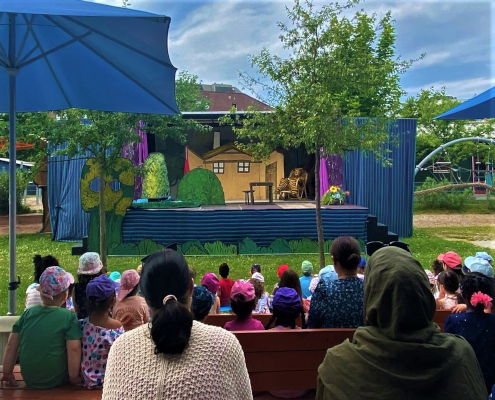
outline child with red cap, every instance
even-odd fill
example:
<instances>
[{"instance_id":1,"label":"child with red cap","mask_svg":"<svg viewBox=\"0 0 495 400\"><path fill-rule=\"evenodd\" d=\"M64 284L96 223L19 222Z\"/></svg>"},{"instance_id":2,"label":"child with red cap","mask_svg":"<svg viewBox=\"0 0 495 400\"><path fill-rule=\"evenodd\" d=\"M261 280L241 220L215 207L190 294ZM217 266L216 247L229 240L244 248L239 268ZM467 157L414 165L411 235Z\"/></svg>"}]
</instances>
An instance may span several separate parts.
<instances>
[{"instance_id":1,"label":"child with red cap","mask_svg":"<svg viewBox=\"0 0 495 400\"><path fill-rule=\"evenodd\" d=\"M113 308L113 316L123 324L124 330L127 332L149 322L149 311L145 300L138 293L140 277L137 271L133 269L123 272L117 297L117 302Z\"/></svg>"},{"instance_id":2,"label":"child with red cap","mask_svg":"<svg viewBox=\"0 0 495 400\"><path fill-rule=\"evenodd\" d=\"M445 270L450 269L458 275L459 279L462 279L462 258L456 253L452 251L448 251L447 253L441 254L437 257L438 260L443 262L443 269Z\"/></svg>"},{"instance_id":3,"label":"child with red cap","mask_svg":"<svg viewBox=\"0 0 495 400\"><path fill-rule=\"evenodd\" d=\"M19 350L21 354L20 363L23 379L27 387L37 389L49 389L65 385L69 383L80 384L81 339L82 335L80 326L74 313L62 307L67 299L67 293L70 283L68 274L60 267L54 266L46 269L40 276L38 289L40 293L42 304L27 308L14 325L4 354L2 382L6 381L8 386L17 386L13 372L17 355Z\"/></svg>"},{"instance_id":4,"label":"child with red cap","mask_svg":"<svg viewBox=\"0 0 495 400\"><path fill-rule=\"evenodd\" d=\"M88 309L89 317L79 321L80 322L83 335L82 340L82 349L81 372L83 379L83 385L88 389L101 388L103 385L106 367L106 361L111 347L117 338L125 332L120 321L109 316L111 310L115 303L116 298L115 291L116 286L115 282L106 275L101 275L90 281L86 288L86 294L88 302Z\"/></svg>"},{"instance_id":5,"label":"child with red cap","mask_svg":"<svg viewBox=\"0 0 495 400\"><path fill-rule=\"evenodd\" d=\"M245 282L241 280L237 280L233 285L231 293L231 307L237 317L232 321L226 323L224 328L229 331L264 330L263 324L260 321L253 318L252 313L255 307L255 290L253 284L250 282Z\"/></svg>"}]
</instances>

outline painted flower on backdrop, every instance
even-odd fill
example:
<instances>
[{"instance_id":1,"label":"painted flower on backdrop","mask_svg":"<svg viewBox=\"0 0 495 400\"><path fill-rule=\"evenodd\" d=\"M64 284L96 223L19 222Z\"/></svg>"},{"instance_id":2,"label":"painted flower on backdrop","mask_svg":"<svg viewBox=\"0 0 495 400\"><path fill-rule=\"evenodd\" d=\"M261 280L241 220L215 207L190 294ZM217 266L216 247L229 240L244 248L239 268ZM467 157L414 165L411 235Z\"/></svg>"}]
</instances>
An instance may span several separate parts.
<instances>
[{"instance_id":1,"label":"painted flower on backdrop","mask_svg":"<svg viewBox=\"0 0 495 400\"><path fill-rule=\"evenodd\" d=\"M339 186L333 185L335 186L331 186L328 190L323 196L321 201L322 205L340 205L344 204L345 200L345 196L349 196L350 192L349 191L345 191Z\"/></svg>"}]
</instances>

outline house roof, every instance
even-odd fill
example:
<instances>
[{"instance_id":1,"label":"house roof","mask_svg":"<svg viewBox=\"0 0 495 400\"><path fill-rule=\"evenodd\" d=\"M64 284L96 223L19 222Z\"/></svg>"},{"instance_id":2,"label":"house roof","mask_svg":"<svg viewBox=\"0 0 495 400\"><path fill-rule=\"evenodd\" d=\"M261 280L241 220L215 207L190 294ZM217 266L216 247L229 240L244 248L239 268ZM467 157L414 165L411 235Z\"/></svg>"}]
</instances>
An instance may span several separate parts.
<instances>
[{"instance_id":1,"label":"house roof","mask_svg":"<svg viewBox=\"0 0 495 400\"><path fill-rule=\"evenodd\" d=\"M209 159L226 152L229 150L235 150L240 153L244 154L249 155L249 154L241 150L236 147L235 143L231 143L224 145L212 150L207 152L203 154L202 159L205 160Z\"/></svg>"}]
</instances>

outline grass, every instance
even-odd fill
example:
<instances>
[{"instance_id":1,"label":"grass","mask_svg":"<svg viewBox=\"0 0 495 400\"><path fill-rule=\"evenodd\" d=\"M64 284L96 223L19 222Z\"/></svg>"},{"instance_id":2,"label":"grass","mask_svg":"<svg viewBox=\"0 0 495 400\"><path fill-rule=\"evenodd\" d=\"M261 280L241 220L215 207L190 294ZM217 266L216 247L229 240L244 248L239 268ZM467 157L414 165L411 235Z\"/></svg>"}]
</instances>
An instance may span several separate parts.
<instances>
[{"instance_id":1,"label":"grass","mask_svg":"<svg viewBox=\"0 0 495 400\"><path fill-rule=\"evenodd\" d=\"M425 268L428 268L439 253L453 250L457 252L464 258L481 250L491 251L466 242L466 240L495 239L495 230L490 227L450 227L446 228L431 228L415 229L413 237L405 240L410 246L412 252ZM261 264L266 286L269 290L277 282L276 271L278 266L285 263L299 272L302 261L306 259L312 262L314 266L318 265L318 255L296 255L228 256L187 257L188 262L197 272L196 283L199 283L202 275L207 272L213 272L218 273L218 266L223 262L227 262L231 268L231 279L248 278L251 264L256 263ZM76 276L78 257L71 256L72 243L53 242L49 235L31 234L19 234L17 238L17 272L21 279L21 285L16 294L17 298L17 313L21 313L24 307L26 287L33 281L33 268L32 259L35 254L47 255L51 254L58 259L62 267ZM0 316L7 313L9 271L8 236L0 236L0 288ZM108 271L121 271L128 269L135 268L141 263L139 257L110 257L108 261ZM327 255L327 264L331 260ZM490 253L495 256L493 249Z\"/></svg>"}]
</instances>

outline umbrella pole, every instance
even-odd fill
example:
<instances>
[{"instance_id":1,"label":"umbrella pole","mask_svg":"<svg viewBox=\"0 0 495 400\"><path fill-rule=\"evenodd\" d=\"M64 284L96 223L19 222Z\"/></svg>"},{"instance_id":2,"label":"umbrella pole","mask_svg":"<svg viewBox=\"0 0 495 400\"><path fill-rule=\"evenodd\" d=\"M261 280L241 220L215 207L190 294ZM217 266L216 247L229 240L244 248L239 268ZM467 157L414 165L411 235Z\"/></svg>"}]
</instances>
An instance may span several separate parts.
<instances>
[{"instance_id":1,"label":"umbrella pole","mask_svg":"<svg viewBox=\"0 0 495 400\"><path fill-rule=\"evenodd\" d=\"M9 290L8 315L16 315L16 254L16 153L16 77L19 71L15 66L16 62L15 47L15 14L9 14L9 47L8 52L10 67L5 70L9 78L9 257L10 255L9 270Z\"/></svg>"}]
</instances>

